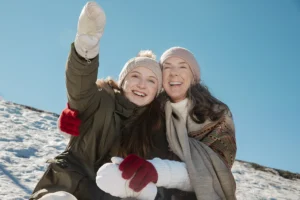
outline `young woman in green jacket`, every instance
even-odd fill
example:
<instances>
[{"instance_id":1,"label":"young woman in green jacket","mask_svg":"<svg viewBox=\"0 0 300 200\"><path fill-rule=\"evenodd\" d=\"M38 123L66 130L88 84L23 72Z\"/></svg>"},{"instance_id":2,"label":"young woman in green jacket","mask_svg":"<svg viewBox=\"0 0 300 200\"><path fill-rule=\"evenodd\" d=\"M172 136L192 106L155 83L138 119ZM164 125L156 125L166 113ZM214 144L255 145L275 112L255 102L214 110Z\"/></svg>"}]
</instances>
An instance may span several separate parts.
<instances>
[{"instance_id":1,"label":"young woman in green jacket","mask_svg":"<svg viewBox=\"0 0 300 200\"><path fill-rule=\"evenodd\" d=\"M94 199L120 199L100 190L97 186L95 180L97 170L105 163L110 162L111 156L119 156L136 153L145 158L161 157L167 159L170 155L165 134L158 134L162 128L159 103L154 99L161 92L162 78L161 70L152 51L144 51L127 62L120 73L118 84L113 81L97 81L97 77L99 62L99 42L104 30L105 22L105 15L102 9L94 2L88 2L84 7L80 15L75 41L72 45L66 67L66 83L69 108L73 110L66 114L70 117L78 117L81 121L80 134L71 137L65 151L53 159L48 160L49 165L47 170L37 184L30 199L53 199L66 198L83 200ZM156 185L149 189L153 192L152 196L156 198ZM118 137L121 133L129 136L122 138ZM146 134L153 130L153 134ZM147 195L144 199L150 199ZM139 124L138 128L135 124Z\"/></svg>"}]
</instances>

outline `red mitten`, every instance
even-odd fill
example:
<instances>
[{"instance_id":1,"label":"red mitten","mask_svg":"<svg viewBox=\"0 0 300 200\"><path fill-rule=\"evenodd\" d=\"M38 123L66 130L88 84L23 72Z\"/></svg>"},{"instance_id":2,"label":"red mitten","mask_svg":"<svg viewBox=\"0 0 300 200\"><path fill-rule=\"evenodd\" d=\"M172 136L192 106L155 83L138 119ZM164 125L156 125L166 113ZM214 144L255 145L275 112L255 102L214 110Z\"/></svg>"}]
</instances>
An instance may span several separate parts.
<instances>
[{"instance_id":1,"label":"red mitten","mask_svg":"<svg viewBox=\"0 0 300 200\"><path fill-rule=\"evenodd\" d=\"M61 131L74 136L78 136L79 134L79 128L81 124L81 121L78 117L77 119L78 113L78 111L70 109L69 104L67 104L67 108L64 109L61 114L59 118L59 128Z\"/></svg>"},{"instance_id":2,"label":"red mitten","mask_svg":"<svg viewBox=\"0 0 300 200\"><path fill-rule=\"evenodd\" d=\"M122 172L122 177L125 179L130 179L134 174L134 177L130 180L129 187L135 191L135 192L139 192L146 186L151 182L156 183L158 179L158 174L155 168L151 163L146 160L135 155L131 154L125 158L119 166L119 168Z\"/></svg>"}]
</instances>

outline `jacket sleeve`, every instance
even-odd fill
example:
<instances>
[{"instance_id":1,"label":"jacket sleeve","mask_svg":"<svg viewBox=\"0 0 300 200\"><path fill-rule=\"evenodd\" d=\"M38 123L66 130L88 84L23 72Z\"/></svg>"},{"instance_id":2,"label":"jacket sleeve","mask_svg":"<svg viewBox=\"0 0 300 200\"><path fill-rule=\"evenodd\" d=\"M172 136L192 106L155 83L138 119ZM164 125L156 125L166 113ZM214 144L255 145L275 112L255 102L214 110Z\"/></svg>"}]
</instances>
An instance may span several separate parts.
<instances>
[{"instance_id":1,"label":"jacket sleeve","mask_svg":"<svg viewBox=\"0 0 300 200\"><path fill-rule=\"evenodd\" d=\"M184 162L168 160L165 159L155 158L151 160L148 160L155 168L157 172L158 176L158 180L156 184L157 187L172 188L178 189L184 191L193 191L188 173L186 166Z\"/></svg>"},{"instance_id":2,"label":"jacket sleeve","mask_svg":"<svg viewBox=\"0 0 300 200\"><path fill-rule=\"evenodd\" d=\"M66 83L68 102L71 109L78 110L80 114L85 111L89 107L97 106L96 105L99 98L95 98L98 89L96 85L97 76L98 72L99 60L99 54L94 59L90 60L86 60L78 55L75 49L74 44L72 44L70 53L67 61L66 68Z\"/></svg>"}]
</instances>

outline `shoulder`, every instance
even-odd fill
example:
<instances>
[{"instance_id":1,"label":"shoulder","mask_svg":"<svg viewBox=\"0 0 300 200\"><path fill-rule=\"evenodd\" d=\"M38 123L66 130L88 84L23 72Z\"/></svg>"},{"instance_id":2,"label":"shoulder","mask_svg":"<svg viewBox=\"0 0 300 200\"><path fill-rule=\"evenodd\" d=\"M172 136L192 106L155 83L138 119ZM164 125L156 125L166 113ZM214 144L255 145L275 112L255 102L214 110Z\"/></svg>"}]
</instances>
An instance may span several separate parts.
<instances>
[{"instance_id":1,"label":"shoulder","mask_svg":"<svg viewBox=\"0 0 300 200\"><path fill-rule=\"evenodd\" d=\"M221 111L224 110L223 116L222 116L220 120L222 122L220 123L224 125L222 126L226 126L228 128L232 129L234 132L235 126L234 124L232 112L230 110L227 106L225 107L223 106L221 110Z\"/></svg>"},{"instance_id":2,"label":"shoulder","mask_svg":"<svg viewBox=\"0 0 300 200\"><path fill-rule=\"evenodd\" d=\"M106 94L112 98L115 99L115 91L112 87L112 86L107 83L107 82L102 79L98 79L96 82L96 83L98 90L99 91Z\"/></svg>"}]
</instances>

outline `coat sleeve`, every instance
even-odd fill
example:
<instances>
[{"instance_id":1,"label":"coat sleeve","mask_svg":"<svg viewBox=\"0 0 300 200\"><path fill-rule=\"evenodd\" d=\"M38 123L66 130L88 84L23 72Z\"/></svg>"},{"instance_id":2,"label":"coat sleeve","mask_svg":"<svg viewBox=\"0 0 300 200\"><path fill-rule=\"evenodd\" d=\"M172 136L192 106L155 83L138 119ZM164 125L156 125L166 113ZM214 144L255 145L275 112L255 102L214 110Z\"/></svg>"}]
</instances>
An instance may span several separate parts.
<instances>
[{"instance_id":1,"label":"coat sleeve","mask_svg":"<svg viewBox=\"0 0 300 200\"><path fill-rule=\"evenodd\" d=\"M168 160L165 159L155 158L151 160L148 160L155 168L158 174L158 180L156 184L157 187L171 188L175 188L184 191L193 191L193 190L185 163L184 162Z\"/></svg>"},{"instance_id":2,"label":"coat sleeve","mask_svg":"<svg viewBox=\"0 0 300 200\"><path fill-rule=\"evenodd\" d=\"M100 99L95 97L98 90L96 83L98 71L99 61L99 54L94 59L90 60L86 60L78 55L75 49L74 44L72 44L70 53L67 61L66 68L66 83L68 102L72 109L77 110L81 113L87 110L89 106L91 111L96 109L97 102ZM90 107L95 107L94 109Z\"/></svg>"},{"instance_id":3,"label":"coat sleeve","mask_svg":"<svg viewBox=\"0 0 300 200\"><path fill-rule=\"evenodd\" d=\"M208 127L204 130L203 130L199 133L191 135L191 136L205 144L211 148L223 161L227 166L229 168L231 168L235 160L236 152L237 150L235 134L235 129L233 120L230 111L227 111L227 112L224 117L221 118L217 123L212 126Z\"/></svg>"}]
</instances>

